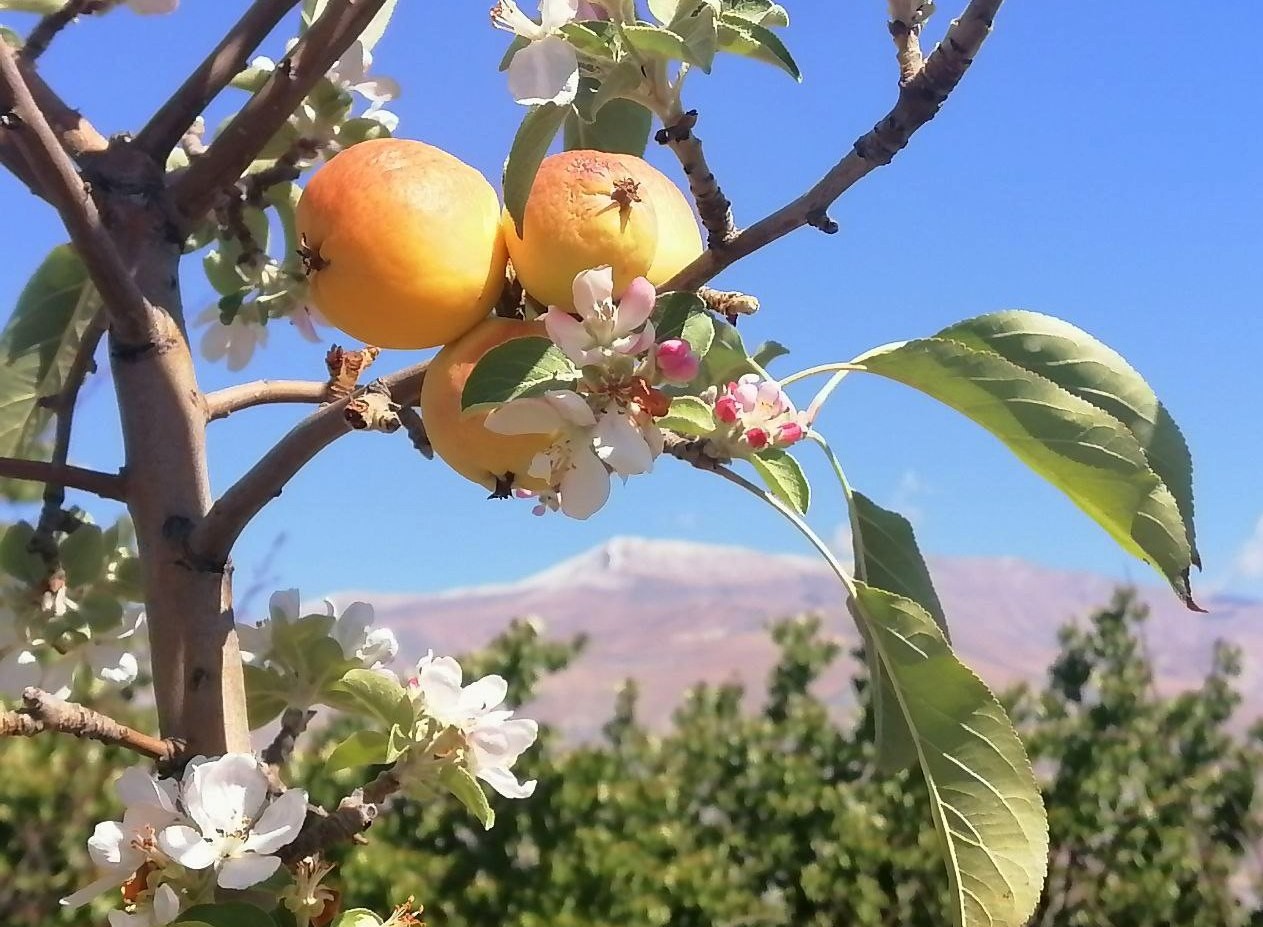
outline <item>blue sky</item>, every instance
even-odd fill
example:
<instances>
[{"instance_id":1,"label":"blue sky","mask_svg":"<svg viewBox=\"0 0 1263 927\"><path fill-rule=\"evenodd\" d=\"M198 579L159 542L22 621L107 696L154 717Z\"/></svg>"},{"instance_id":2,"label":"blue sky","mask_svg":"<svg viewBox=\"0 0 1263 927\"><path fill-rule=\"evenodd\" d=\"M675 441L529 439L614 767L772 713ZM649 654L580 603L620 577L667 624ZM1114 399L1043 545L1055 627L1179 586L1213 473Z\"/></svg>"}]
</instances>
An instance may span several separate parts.
<instances>
[{"instance_id":1,"label":"blue sky","mask_svg":"<svg viewBox=\"0 0 1263 927\"><path fill-rule=\"evenodd\" d=\"M742 325L748 344L775 337L794 350L778 371L848 358L876 344L932 333L953 320L1018 306L1067 318L1116 348L1146 375L1184 430L1194 455L1199 538L1207 568L1199 587L1263 596L1263 429L1255 403L1263 396L1259 192L1263 187L1256 102L1237 57L1225 52L1223 24L1172 0L1136 5L1066 0L1055 4L1009 3L978 61L945 109L890 166L865 179L833 209L841 233L799 232L728 270L718 284L758 294L765 309ZM352 435L322 454L258 518L235 552L241 589L261 574L313 594L337 590L418 591L512 579L622 533L736 543L778 551L805 550L790 528L722 483L664 460L656 474L617 488L610 506L586 523L531 516L525 504L485 502L479 488L420 458L400 436ZM1013 555L1050 565L1156 582L1148 567L1120 552L1087 517L1021 467L993 438L948 410L897 385L853 377L837 392L822 422L858 489L913 514L924 549L946 555ZM699 134L742 224L751 222L796 195L828 168L894 101L896 70L881 0L844 3L788 0L794 23L785 35L806 76L802 86L767 66L727 57L689 86L686 103L702 112ZM485 0L433 3L403 0L374 68L402 82L400 134L446 148L495 180L520 116L495 68L508 38L489 27ZM186 2L175 16L140 18L124 11L73 27L44 58L44 76L105 132L135 130L221 34L245 4ZM9 177L0 177L1 306L11 305L31 268L64 236L53 213ZM214 489L222 491L304 412L293 406L245 412L211 427ZM108 384L100 377L78 422L73 460L85 466L118 467L120 446ZM302 342L281 324L247 377L319 377L323 349ZM814 520L823 533L835 532L845 515L816 458L807 456L817 487ZM183 277L190 316L211 302L211 292L193 258ZM928 40L936 40L965 0L941 0ZM207 390L244 378L204 363ZM377 362L379 373L410 362L414 356L390 351ZM295 25L289 22L262 50L276 58ZM212 124L242 99L229 93L214 106ZM24 29L33 20L14 14L0 21ZM678 168L653 151L651 158L678 177Z\"/></svg>"}]
</instances>

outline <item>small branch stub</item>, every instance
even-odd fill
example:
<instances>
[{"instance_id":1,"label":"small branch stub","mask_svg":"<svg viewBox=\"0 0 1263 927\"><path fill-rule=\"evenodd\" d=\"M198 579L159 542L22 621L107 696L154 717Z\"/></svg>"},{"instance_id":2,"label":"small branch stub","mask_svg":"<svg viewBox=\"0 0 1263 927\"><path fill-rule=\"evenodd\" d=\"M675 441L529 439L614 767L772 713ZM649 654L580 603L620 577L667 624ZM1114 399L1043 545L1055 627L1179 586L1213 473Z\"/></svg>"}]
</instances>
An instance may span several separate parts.
<instances>
[{"instance_id":1,"label":"small branch stub","mask_svg":"<svg viewBox=\"0 0 1263 927\"><path fill-rule=\"evenodd\" d=\"M389 388L380 381L373 381L363 393L347 402L344 412L345 421L354 429L378 431L392 434L403 426L399 416L400 404L392 400Z\"/></svg>"},{"instance_id":2,"label":"small branch stub","mask_svg":"<svg viewBox=\"0 0 1263 927\"><path fill-rule=\"evenodd\" d=\"M330 378L327 385L328 402L337 401L349 397L357 387L361 375L376 359L381 353L378 347L368 346L356 351L348 351L337 345L332 345L326 356L326 364Z\"/></svg>"},{"instance_id":3,"label":"small branch stub","mask_svg":"<svg viewBox=\"0 0 1263 927\"><path fill-rule=\"evenodd\" d=\"M686 175L702 222L708 233L708 249L721 249L736 233L730 201L725 196L707 162L700 139L692 132L698 120L698 111L692 110L681 114L657 132L655 138L658 144L670 147L679 160Z\"/></svg>"},{"instance_id":4,"label":"small branch stub","mask_svg":"<svg viewBox=\"0 0 1263 927\"><path fill-rule=\"evenodd\" d=\"M709 311L717 315L723 316L729 323L735 325L739 317L753 315L760 309L760 302L756 297L736 291L722 291L702 286L697 292Z\"/></svg>"}]
</instances>

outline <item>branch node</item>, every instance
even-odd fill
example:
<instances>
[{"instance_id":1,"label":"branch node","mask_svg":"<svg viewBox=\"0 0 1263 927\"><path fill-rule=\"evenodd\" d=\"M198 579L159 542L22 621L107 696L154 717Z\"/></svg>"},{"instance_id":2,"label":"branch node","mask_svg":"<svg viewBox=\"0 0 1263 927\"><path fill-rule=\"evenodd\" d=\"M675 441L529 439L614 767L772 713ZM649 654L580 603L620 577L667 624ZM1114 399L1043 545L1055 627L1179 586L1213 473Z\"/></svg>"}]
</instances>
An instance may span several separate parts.
<instances>
[{"instance_id":1,"label":"branch node","mask_svg":"<svg viewBox=\"0 0 1263 927\"><path fill-rule=\"evenodd\" d=\"M381 380L369 384L363 392L347 402L344 411L344 418L353 429L378 431L386 433L394 433L403 426L398 413L402 405L393 401L390 390Z\"/></svg>"},{"instance_id":2,"label":"branch node","mask_svg":"<svg viewBox=\"0 0 1263 927\"><path fill-rule=\"evenodd\" d=\"M697 292L709 311L722 316L731 324L735 325L739 316L747 316L755 314L760 309L760 301L754 296L737 291L722 291L702 286Z\"/></svg>"},{"instance_id":3,"label":"branch node","mask_svg":"<svg viewBox=\"0 0 1263 927\"><path fill-rule=\"evenodd\" d=\"M835 235L840 229L839 224L829 216L825 209L820 209L809 213L806 217L806 223L810 226L817 229L827 235Z\"/></svg>"},{"instance_id":4,"label":"branch node","mask_svg":"<svg viewBox=\"0 0 1263 927\"><path fill-rule=\"evenodd\" d=\"M349 398L358 386L360 376L376 359L380 354L380 349L374 346L365 346L362 350L348 351L335 343L326 354L326 366L330 377L327 384L328 402Z\"/></svg>"}]
</instances>

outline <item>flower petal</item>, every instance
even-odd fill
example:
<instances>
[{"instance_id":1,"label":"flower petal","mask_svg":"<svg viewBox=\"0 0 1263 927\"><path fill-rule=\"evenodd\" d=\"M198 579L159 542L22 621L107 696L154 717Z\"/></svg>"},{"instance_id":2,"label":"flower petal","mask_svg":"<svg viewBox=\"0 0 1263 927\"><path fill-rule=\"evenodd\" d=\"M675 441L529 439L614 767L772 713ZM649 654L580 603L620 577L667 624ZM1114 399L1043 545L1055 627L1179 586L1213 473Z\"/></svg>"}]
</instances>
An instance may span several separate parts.
<instances>
[{"instance_id":1,"label":"flower petal","mask_svg":"<svg viewBox=\"0 0 1263 927\"><path fill-rule=\"evenodd\" d=\"M647 321L652 313L656 302L656 289L645 277L637 277L631 281L623 293L616 312L614 335L619 336L625 335L637 329Z\"/></svg>"},{"instance_id":2,"label":"flower petal","mask_svg":"<svg viewBox=\"0 0 1263 927\"><path fill-rule=\"evenodd\" d=\"M154 893L152 905L154 918L153 923L154 927L162 927L174 921L180 912L182 905L180 897L170 885L164 884L157 888Z\"/></svg>"},{"instance_id":3,"label":"flower petal","mask_svg":"<svg viewBox=\"0 0 1263 927\"><path fill-rule=\"evenodd\" d=\"M508 688L506 680L498 675L489 675L473 682L464 688L461 694L461 706L470 712L471 716L484 714L502 703L506 697Z\"/></svg>"},{"instance_id":4,"label":"flower petal","mask_svg":"<svg viewBox=\"0 0 1263 927\"><path fill-rule=\"evenodd\" d=\"M353 603L336 619L332 635L342 648L344 655L349 659L354 658L357 652L363 645L369 626L374 622L374 608L368 603L358 601Z\"/></svg>"},{"instance_id":5,"label":"flower petal","mask_svg":"<svg viewBox=\"0 0 1263 927\"><path fill-rule=\"evenodd\" d=\"M197 766L183 788L184 805L190 816L207 837L220 831L230 833L237 831L246 820L253 819L267 798L267 779L253 756L245 753L231 753Z\"/></svg>"},{"instance_id":6,"label":"flower petal","mask_svg":"<svg viewBox=\"0 0 1263 927\"><path fill-rule=\"evenodd\" d=\"M651 471L653 464L653 456L647 443L640 430L625 413L606 411L598 421L595 434L597 456L617 473L625 476L642 474Z\"/></svg>"},{"instance_id":7,"label":"flower petal","mask_svg":"<svg viewBox=\"0 0 1263 927\"><path fill-rule=\"evenodd\" d=\"M249 854L225 860L218 873L217 883L220 887L228 889L246 889L267 879L279 869L281 862L278 857L269 855Z\"/></svg>"},{"instance_id":8,"label":"flower petal","mask_svg":"<svg viewBox=\"0 0 1263 927\"><path fill-rule=\"evenodd\" d=\"M581 428L592 427L596 422L596 418L586 399L572 390L553 390L545 393L544 400L556 410L565 421Z\"/></svg>"},{"instance_id":9,"label":"flower petal","mask_svg":"<svg viewBox=\"0 0 1263 927\"><path fill-rule=\"evenodd\" d=\"M506 798L521 799L527 798L534 794L537 783L534 779L522 783L509 771L500 767L492 767L485 769L480 769L474 774L479 778L488 783L497 793Z\"/></svg>"},{"instance_id":10,"label":"flower petal","mask_svg":"<svg viewBox=\"0 0 1263 927\"><path fill-rule=\"evenodd\" d=\"M548 32L554 32L567 23L572 21L578 16L579 0L540 0L541 27Z\"/></svg>"},{"instance_id":11,"label":"flower petal","mask_svg":"<svg viewBox=\"0 0 1263 927\"><path fill-rule=\"evenodd\" d=\"M520 105L539 105L551 102L561 106L570 104L576 97L579 78L578 61L574 48L564 40L555 36L547 36L520 50L513 58L508 70L509 91Z\"/></svg>"},{"instance_id":12,"label":"flower petal","mask_svg":"<svg viewBox=\"0 0 1263 927\"><path fill-rule=\"evenodd\" d=\"M401 87L397 81L388 77L377 77L369 79L361 80L351 85L349 89L357 93L374 104L386 103L398 99L401 93Z\"/></svg>"},{"instance_id":13,"label":"flower petal","mask_svg":"<svg viewBox=\"0 0 1263 927\"><path fill-rule=\"evenodd\" d=\"M576 364L583 365L587 359L587 352L591 351L597 344L583 323L559 307L551 307L544 315L543 319L548 336Z\"/></svg>"},{"instance_id":14,"label":"flower petal","mask_svg":"<svg viewBox=\"0 0 1263 927\"><path fill-rule=\"evenodd\" d=\"M576 311L586 318L601 304L611 300L613 296L613 274L611 266L607 265L578 273L574 279L572 286L572 294Z\"/></svg>"},{"instance_id":15,"label":"flower petal","mask_svg":"<svg viewBox=\"0 0 1263 927\"><path fill-rule=\"evenodd\" d=\"M551 434L560 429L563 423L562 417L552 404L542 399L534 398L526 398L514 400L491 411L485 419L484 426L487 430L500 435Z\"/></svg>"},{"instance_id":16,"label":"flower petal","mask_svg":"<svg viewBox=\"0 0 1263 927\"><path fill-rule=\"evenodd\" d=\"M560 488L561 509L567 516L581 520L587 519L602 507L609 498L609 474L605 466L590 448L583 448L571 458L571 468L562 476Z\"/></svg>"},{"instance_id":17,"label":"flower petal","mask_svg":"<svg viewBox=\"0 0 1263 927\"><path fill-rule=\"evenodd\" d=\"M131 877L133 873L116 870L95 880L72 894L60 899L59 904L68 909L75 909L80 907L106 892L121 886Z\"/></svg>"},{"instance_id":18,"label":"flower petal","mask_svg":"<svg viewBox=\"0 0 1263 927\"><path fill-rule=\"evenodd\" d=\"M269 612L274 619L283 619L294 620L299 617L300 609L300 595L297 587L285 590L279 590L273 593L269 601Z\"/></svg>"},{"instance_id":19,"label":"flower petal","mask_svg":"<svg viewBox=\"0 0 1263 927\"><path fill-rule=\"evenodd\" d=\"M307 811L307 792L302 789L289 789L272 801L253 826L251 832L244 845L245 850L261 854L270 854L291 842L298 834L305 820Z\"/></svg>"},{"instance_id":20,"label":"flower petal","mask_svg":"<svg viewBox=\"0 0 1263 927\"><path fill-rule=\"evenodd\" d=\"M162 851L174 860L189 869L201 870L210 867L220 859L219 843L204 838L197 830L186 825L174 825L164 829L158 834L157 842Z\"/></svg>"}]
</instances>

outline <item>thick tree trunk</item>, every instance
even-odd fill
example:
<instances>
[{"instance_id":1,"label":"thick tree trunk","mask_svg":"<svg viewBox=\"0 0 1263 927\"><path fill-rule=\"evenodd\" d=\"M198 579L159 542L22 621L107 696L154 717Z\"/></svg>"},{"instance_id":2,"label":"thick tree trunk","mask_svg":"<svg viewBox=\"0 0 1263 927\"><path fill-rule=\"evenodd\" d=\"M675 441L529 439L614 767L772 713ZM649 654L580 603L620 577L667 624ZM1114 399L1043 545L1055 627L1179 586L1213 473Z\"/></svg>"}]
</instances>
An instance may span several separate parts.
<instances>
[{"instance_id":1,"label":"thick tree trunk","mask_svg":"<svg viewBox=\"0 0 1263 927\"><path fill-rule=\"evenodd\" d=\"M188 562L183 541L186 530L207 514L211 501L206 459L204 404L197 384L182 318L178 279L179 251L148 222L149 228L134 241L120 235L123 256L151 308L151 344L127 344L112 335L110 343L112 367L120 411L128 478L133 489L129 505L136 531L145 588L145 602L156 698L162 736L185 738L193 754L213 755L250 749L243 678L232 612L230 570Z\"/></svg>"}]
</instances>

